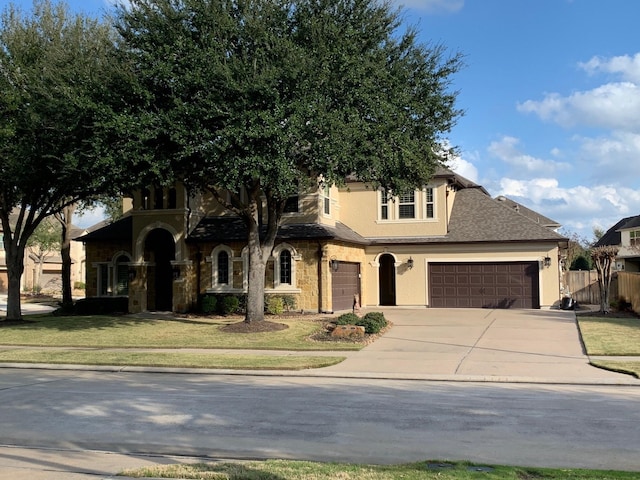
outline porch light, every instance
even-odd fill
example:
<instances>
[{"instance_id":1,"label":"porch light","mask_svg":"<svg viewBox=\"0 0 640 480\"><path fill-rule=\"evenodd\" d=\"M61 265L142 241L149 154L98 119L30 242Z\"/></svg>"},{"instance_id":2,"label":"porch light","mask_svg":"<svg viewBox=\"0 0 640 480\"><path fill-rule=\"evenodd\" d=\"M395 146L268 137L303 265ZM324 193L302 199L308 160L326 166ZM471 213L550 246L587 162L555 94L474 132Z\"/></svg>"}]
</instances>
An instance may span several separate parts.
<instances>
[{"instance_id":1,"label":"porch light","mask_svg":"<svg viewBox=\"0 0 640 480\"><path fill-rule=\"evenodd\" d=\"M410 257L407 261L407 265L409 269L412 269L414 264L414 261L411 256Z\"/></svg>"},{"instance_id":2,"label":"porch light","mask_svg":"<svg viewBox=\"0 0 640 480\"><path fill-rule=\"evenodd\" d=\"M551 265L551 258L547 256L543 260L543 265L547 268L549 268Z\"/></svg>"},{"instance_id":3,"label":"porch light","mask_svg":"<svg viewBox=\"0 0 640 480\"><path fill-rule=\"evenodd\" d=\"M338 271L339 265L339 261L334 257L332 257L330 261L330 266L333 272Z\"/></svg>"}]
</instances>

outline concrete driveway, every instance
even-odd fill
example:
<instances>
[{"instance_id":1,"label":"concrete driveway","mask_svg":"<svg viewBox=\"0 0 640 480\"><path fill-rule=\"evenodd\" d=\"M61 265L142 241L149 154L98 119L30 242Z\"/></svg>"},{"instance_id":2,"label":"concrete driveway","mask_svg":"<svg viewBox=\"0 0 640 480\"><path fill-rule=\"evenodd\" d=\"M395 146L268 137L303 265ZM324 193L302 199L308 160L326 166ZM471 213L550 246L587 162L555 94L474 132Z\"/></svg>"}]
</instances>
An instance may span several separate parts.
<instances>
[{"instance_id":1,"label":"concrete driveway","mask_svg":"<svg viewBox=\"0 0 640 480\"><path fill-rule=\"evenodd\" d=\"M375 342L338 365L322 369L326 372L365 377L412 378L420 379L557 383L636 384L640 385L640 381L628 375L614 373L590 366L582 346L574 312L557 310L422 309L387 308L380 309L393 324L393 328Z\"/></svg>"}]
</instances>

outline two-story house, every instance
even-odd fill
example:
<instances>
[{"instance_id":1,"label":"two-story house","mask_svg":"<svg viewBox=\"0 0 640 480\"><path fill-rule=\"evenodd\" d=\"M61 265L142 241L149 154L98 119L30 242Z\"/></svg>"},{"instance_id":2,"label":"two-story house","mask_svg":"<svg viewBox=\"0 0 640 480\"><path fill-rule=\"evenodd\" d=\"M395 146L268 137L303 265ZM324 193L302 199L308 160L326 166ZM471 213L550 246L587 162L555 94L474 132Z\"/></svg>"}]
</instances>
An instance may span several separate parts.
<instances>
[{"instance_id":1,"label":"two-story house","mask_svg":"<svg viewBox=\"0 0 640 480\"><path fill-rule=\"evenodd\" d=\"M304 193L290 199L267 270L266 292L294 295L299 310L314 312L342 311L352 309L356 295L363 307L383 306L509 308L540 308L559 304L562 250L568 241L549 227L557 224L502 197L494 200L484 188L444 168L423 188L396 198L354 181L345 188L332 187ZM241 221L209 197L190 195L181 184L171 188L153 188L137 192L127 202L125 217L80 239L87 245L87 296L129 296L129 311L162 310L185 311L195 306L198 296L207 293L245 293L247 281L246 229Z\"/></svg>"},{"instance_id":2,"label":"two-story house","mask_svg":"<svg viewBox=\"0 0 640 480\"><path fill-rule=\"evenodd\" d=\"M594 246L617 246L619 249L615 264L615 269L621 271L636 272L640 272L640 215L627 217L622 219L613 226L596 242Z\"/></svg>"}]
</instances>

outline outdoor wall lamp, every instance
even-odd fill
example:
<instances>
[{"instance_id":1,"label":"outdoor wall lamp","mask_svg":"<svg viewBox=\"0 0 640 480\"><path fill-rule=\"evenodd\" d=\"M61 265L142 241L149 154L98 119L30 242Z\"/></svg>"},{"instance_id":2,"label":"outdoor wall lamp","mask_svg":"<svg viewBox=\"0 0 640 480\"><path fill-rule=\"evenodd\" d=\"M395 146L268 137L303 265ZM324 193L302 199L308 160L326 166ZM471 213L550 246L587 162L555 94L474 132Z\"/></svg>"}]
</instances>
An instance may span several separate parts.
<instances>
[{"instance_id":1,"label":"outdoor wall lamp","mask_svg":"<svg viewBox=\"0 0 640 480\"><path fill-rule=\"evenodd\" d=\"M332 257L330 261L330 266L332 271L338 271L339 265L339 261L334 257Z\"/></svg>"},{"instance_id":2,"label":"outdoor wall lamp","mask_svg":"<svg viewBox=\"0 0 640 480\"><path fill-rule=\"evenodd\" d=\"M414 264L414 261L411 256L410 257L407 261L407 265L409 269L412 269Z\"/></svg>"},{"instance_id":3,"label":"outdoor wall lamp","mask_svg":"<svg viewBox=\"0 0 640 480\"><path fill-rule=\"evenodd\" d=\"M551 258L547 256L543 260L543 265L548 268L549 267L551 266Z\"/></svg>"}]
</instances>

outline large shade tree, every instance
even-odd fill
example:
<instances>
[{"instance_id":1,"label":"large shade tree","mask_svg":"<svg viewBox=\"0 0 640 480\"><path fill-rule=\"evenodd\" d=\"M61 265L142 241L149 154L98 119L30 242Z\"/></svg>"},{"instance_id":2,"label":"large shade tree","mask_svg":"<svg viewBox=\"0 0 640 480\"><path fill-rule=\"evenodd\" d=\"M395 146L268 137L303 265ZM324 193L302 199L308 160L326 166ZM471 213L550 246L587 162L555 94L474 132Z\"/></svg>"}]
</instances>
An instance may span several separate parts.
<instances>
[{"instance_id":1,"label":"large shade tree","mask_svg":"<svg viewBox=\"0 0 640 480\"><path fill-rule=\"evenodd\" d=\"M68 206L113 189L119 184L117 174L126 179L126 168L106 153L109 142L102 131L113 133L117 128L108 126L111 116L108 109L117 104L120 97L114 78L125 70L116 67L114 32L111 25L82 15L72 15L66 5L45 0L36 0L31 11L25 12L11 5L5 9L0 20L0 220L2 224L8 275L8 302L6 320L21 319L20 296L20 281L24 268L24 252L29 238L44 218L63 212Z\"/></svg>"},{"instance_id":2,"label":"large shade tree","mask_svg":"<svg viewBox=\"0 0 640 480\"><path fill-rule=\"evenodd\" d=\"M129 133L141 139L135 143L136 155L153 153L159 165L167 166L189 186L208 192L243 220L248 230L249 271L246 322L262 320L266 262L271 255L286 200L300 189L343 184L348 176L395 194L423 186L452 152L444 138L462 112L455 108L456 92L450 90L451 76L463 66L461 54L447 55L445 47L418 44L415 30L403 28L400 14L388 2L372 0L130 0L116 9L116 27L123 39L122 44L134 67L143 102L129 112L141 122Z\"/></svg>"}]
</instances>

